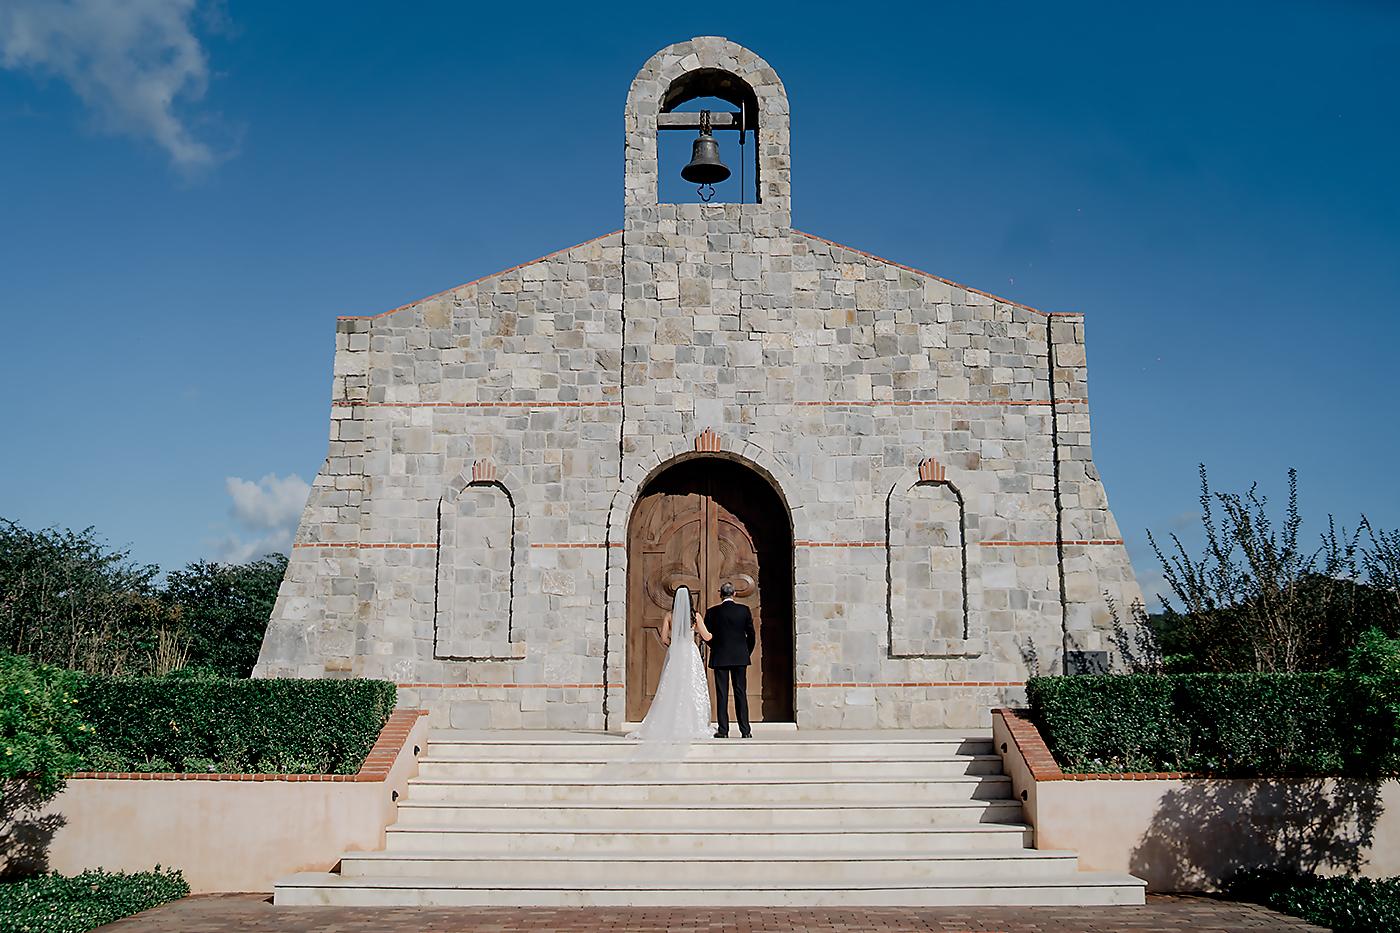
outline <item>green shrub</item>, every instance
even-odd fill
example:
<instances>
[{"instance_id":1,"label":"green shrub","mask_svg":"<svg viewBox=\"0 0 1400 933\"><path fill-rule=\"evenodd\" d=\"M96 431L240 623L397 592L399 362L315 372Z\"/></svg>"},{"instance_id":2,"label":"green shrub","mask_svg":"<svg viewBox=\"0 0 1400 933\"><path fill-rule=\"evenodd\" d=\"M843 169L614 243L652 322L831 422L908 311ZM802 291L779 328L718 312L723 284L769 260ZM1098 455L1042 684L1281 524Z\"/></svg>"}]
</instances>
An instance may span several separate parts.
<instances>
[{"instance_id":1,"label":"green shrub","mask_svg":"<svg viewBox=\"0 0 1400 933\"><path fill-rule=\"evenodd\" d=\"M1400 772L1400 678L1335 672L1315 674L1218 674L1118 675L1033 678L1027 685L1032 717L1062 768L1072 772L1185 771L1238 776L1377 776Z\"/></svg>"},{"instance_id":2,"label":"green shrub","mask_svg":"<svg viewBox=\"0 0 1400 933\"><path fill-rule=\"evenodd\" d=\"M1400 930L1400 877L1379 879L1340 877L1322 878L1306 876L1301 877L1265 872L1243 875L1232 886L1232 894L1262 903L1275 910L1296 916L1341 933L1383 933Z\"/></svg>"},{"instance_id":3,"label":"green shrub","mask_svg":"<svg viewBox=\"0 0 1400 933\"><path fill-rule=\"evenodd\" d=\"M127 873L92 870L68 878L51 872L16 882L0 884L0 933L81 933L190 894L189 886L178 870L162 871L158 865L152 872Z\"/></svg>"},{"instance_id":4,"label":"green shrub","mask_svg":"<svg viewBox=\"0 0 1400 933\"><path fill-rule=\"evenodd\" d=\"M1172 712L1172 678L1159 675L1102 676L1033 678L1027 685L1033 717L1052 752L1066 770L1089 772L1164 770L1159 764L1184 760L1187 753L1187 734L1183 724Z\"/></svg>"},{"instance_id":5,"label":"green shrub","mask_svg":"<svg viewBox=\"0 0 1400 933\"><path fill-rule=\"evenodd\" d=\"M227 564L198 561L170 573L162 590L162 597L175 615L180 631L189 638L187 665L212 669L227 677L248 677L256 661L270 614L288 563L285 554L271 554L243 564Z\"/></svg>"},{"instance_id":6,"label":"green shrub","mask_svg":"<svg viewBox=\"0 0 1400 933\"><path fill-rule=\"evenodd\" d=\"M90 735L90 728L82 719L76 694L81 681L79 674L36 663L19 655L0 655L0 781L21 780L28 784L41 800L49 798L61 788L66 776L79 766Z\"/></svg>"},{"instance_id":7,"label":"green shrub","mask_svg":"<svg viewBox=\"0 0 1400 933\"><path fill-rule=\"evenodd\" d=\"M85 677L80 691L78 707L96 731L87 759L89 771L211 771L225 773L354 773L361 765L393 709L397 690L393 682L359 679L259 679L245 680Z\"/></svg>"},{"instance_id":8,"label":"green shrub","mask_svg":"<svg viewBox=\"0 0 1400 933\"><path fill-rule=\"evenodd\" d=\"M1400 639L1390 638L1376 628L1363 635L1348 657L1347 671L1351 685L1353 711L1351 740L1358 754L1379 762L1378 769L1386 773L1400 773L1400 687Z\"/></svg>"}]
</instances>

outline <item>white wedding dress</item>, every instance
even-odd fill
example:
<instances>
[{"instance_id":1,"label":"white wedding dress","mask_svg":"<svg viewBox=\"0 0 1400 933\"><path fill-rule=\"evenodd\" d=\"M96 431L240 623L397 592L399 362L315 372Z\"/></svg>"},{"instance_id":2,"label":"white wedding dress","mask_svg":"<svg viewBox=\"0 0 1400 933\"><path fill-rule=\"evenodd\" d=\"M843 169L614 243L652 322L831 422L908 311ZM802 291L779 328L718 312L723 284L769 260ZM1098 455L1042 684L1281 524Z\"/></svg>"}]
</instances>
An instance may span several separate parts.
<instances>
[{"instance_id":1,"label":"white wedding dress","mask_svg":"<svg viewBox=\"0 0 1400 933\"><path fill-rule=\"evenodd\" d=\"M671 616L671 642L660 678L657 691L642 723L628 738L661 743L686 743L711 736L710 700L705 669L691 629L692 613L689 590L680 586L675 594Z\"/></svg>"}]
</instances>

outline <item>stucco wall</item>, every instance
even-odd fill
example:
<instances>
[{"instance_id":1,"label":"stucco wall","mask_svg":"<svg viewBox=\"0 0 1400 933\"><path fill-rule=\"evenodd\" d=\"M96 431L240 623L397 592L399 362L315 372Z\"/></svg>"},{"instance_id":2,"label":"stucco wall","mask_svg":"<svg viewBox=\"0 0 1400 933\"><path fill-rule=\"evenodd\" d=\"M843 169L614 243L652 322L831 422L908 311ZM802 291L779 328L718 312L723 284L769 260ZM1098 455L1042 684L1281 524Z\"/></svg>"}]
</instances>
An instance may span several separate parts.
<instances>
[{"instance_id":1,"label":"stucco wall","mask_svg":"<svg viewBox=\"0 0 1400 933\"><path fill-rule=\"evenodd\" d=\"M1214 891L1241 869L1276 866L1331 875L1357 871L1368 878L1400 875L1400 783L1316 779L1187 779L1064 781L1043 782L1037 787L1036 847L1077 849L1083 868L1127 871L1147 881L1150 891Z\"/></svg>"},{"instance_id":2,"label":"stucco wall","mask_svg":"<svg viewBox=\"0 0 1400 933\"><path fill-rule=\"evenodd\" d=\"M1051 315L791 229L789 105L782 82L762 58L726 40L704 37L661 50L639 72L627 100L623 231L373 318L343 319L338 326L330 454L313 488L256 672L262 676L359 675L395 679L404 703L430 709L435 724L468 727L616 727L625 707L627 524L638 495L662 466L696 453L696 436L711 428L724 456L746 463L773 484L789 507L794 538L797 719L805 727L985 725L989 706L1017 702L1027 673L1060 671L1064 648L1103 650L1109 626L1105 591L1125 607L1140 596L1090 454L1083 320L1079 315ZM659 102L676 81L702 68L724 69L750 85L756 97L762 204L657 204L656 145ZM469 488L489 482L509 495L515 522L510 620L453 620L437 551L457 538L481 540L455 526ZM901 544L926 459L962 500L967 574L963 600L952 600L933 579L921 590L900 561L945 565ZM965 608L965 628L943 622L953 606ZM891 616L891 578L901 580Z\"/></svg>"},{"instance_id":3,"label":"stucco wall","mask_svg":"<svg viewBox=\"0 0 1400 933\"><path fill-rule=\"evenodd\" d=\"M148 870L157 864L182 870L194 893L271 891L274 879L299 871L329 871L346 851L382 849L385 827L394 821L398 809L393 797L417 771L414 747L426 748L427 718L418 718L385 777L374 780L319 781L296 778L264 780L164 780L76 778L39 813L24 817L31 828L57 821L56 829L46 846L48 867L69 874L100 867L110 870Z\"/></svg>"},{"instance_id":4,"label":"stucco wall","mask_svg":"<svg viewBox=\"0 0 1400 933\"><path fill-rule=\"evenodd\" d=\"M1046 767L1049 754L1030 724L998 711L992 720L996 748L1018 796L1023 794L1025 819L1034 827L1035 848L1077 850L1083 870L1126 871L1146 881L1150 892L1216 891L1240 870L1276 867L1329 875L1355 873L1374 878L1400 876L1400 783L1333 779L1224 779L1156 776L1061 775L1057 767Z\"/></svg>"}]
</instances>

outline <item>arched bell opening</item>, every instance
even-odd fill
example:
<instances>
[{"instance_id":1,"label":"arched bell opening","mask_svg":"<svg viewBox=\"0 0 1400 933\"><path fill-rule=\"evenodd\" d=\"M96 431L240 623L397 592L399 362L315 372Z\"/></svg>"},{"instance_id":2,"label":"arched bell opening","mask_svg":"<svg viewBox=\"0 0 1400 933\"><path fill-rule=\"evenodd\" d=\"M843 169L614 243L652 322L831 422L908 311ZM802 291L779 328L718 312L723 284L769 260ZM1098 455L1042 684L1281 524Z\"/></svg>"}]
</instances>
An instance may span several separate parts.
<instances>
[{"instance_id":1,"label":"arched bell opening","mask_svg":"<svg viewBox=\"0 0 1400 933\"><path fill-rule=\"evenodd\" d=\"M747 678L751 717L755 721L793 721L795 706L795 644L792 528L787 506L779 490L749 465L721 456L691 456L661 470L645 483L634 507L628 529L628 557L626 667L626 711L628 722L643 719L655 694L667 650L661 639L661 628L678 586L690 587L698 610L718 603L718 586L728 581L736 587L736 600L748 606L754 614L757 642Z\"/></svg>"},{"instance_id":2,"label":"arched bell opening","mask_svg":"<svg viewBox=\"0 0 1400 933\"><path fill-rule=\"evenodd\" d=\"M750 84L732 73L716 68L701 68L680 75L671 82L659 105L658 131L659 199L660 203L761 203L759 149L760 108L758 98Z\"/></svg>"}]
</instances>

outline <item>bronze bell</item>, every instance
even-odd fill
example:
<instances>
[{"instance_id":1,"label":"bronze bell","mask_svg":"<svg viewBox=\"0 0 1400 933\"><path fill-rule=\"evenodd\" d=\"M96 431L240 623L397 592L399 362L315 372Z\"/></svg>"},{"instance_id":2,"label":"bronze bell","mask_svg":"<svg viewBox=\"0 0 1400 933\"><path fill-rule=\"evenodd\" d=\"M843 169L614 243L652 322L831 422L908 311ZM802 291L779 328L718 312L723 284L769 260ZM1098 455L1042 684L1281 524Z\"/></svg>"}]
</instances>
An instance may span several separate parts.
<instances>
[{"instance_id":1,"label":"bronze bell","mask_svg":"<svg viewBox=\"0 0 1400 933\"><path fill-rule=\"evenodd\" d=\"M700 133L693 144L692 159L681 171L682 179L698 185L711 185L719 183L729 178L731 171L721 160L717 141L712 136L708 111L702 111Z\"/></svg>"}]
</instances>

